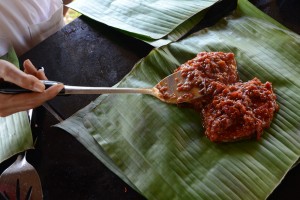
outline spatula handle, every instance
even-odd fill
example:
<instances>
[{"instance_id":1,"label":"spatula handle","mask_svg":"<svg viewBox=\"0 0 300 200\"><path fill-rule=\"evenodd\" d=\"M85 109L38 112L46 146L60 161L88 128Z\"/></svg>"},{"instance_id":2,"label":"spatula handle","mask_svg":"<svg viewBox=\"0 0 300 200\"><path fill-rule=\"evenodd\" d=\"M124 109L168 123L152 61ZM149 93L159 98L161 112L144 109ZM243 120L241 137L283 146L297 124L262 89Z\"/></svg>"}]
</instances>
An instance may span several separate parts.
<instances>
[{"instance_id":1,"label":"spatula handle","mask_svg":"<svg viewBox=\"0 0 300 200\"><path fill-rule=\"evenodd\" d=\"M64 88L60 91L58 95L62 95L81 94L98 94L125 93L135 93L148 94L152 94L152 89L142 88L124 88L104 87L94 87L74 86L64 85ZM20 87L12 83L4 81L0 81L0 94L13 94L28 93L33 92L33 91ZM42 80L42 81L45 85L46 89L52 86L57 84L61 84L62 83L56 81Z\"/></svg>"},{"instance_id":2,"label":"spatula handle","mask_svg":"<svg viewBox=\"0 0 300 200\"><path fill-rule=\"evenodd\" d=\"M5 81L0 81L0 93L5 94L13 94L28 93L33 92L33 91L26 89L23 88L12 83ZM60 84L60 82L45 80L41 80L44 84L46 89L54 85L59 84ZM62 89L59 94L61 95L65 94L65 93L64 89Z\"/></svg>"}]
</instances>

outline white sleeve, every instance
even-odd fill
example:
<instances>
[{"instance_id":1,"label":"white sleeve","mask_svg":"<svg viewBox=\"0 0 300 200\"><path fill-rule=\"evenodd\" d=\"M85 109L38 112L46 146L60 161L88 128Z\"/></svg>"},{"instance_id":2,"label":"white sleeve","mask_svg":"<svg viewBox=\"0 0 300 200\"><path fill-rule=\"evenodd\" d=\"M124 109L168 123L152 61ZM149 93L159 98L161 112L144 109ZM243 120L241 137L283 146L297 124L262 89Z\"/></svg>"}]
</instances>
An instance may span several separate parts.
<instances>
[{"instance_id":1,"label":"white sleeve","mask_svg":"<svg viewBox=\"0 0 300 200\"><path fill-rule=\"evenodd\" d=\"M0 34L0 57L6 54L7 53L10 46L10 45L6 37L5 36L1 36Z\"/></svg>"},{"instance_id":2,"label":"white sleeve","mask_svg":"<svg viewBox=\"0 0 300 200\"><path fill-rule=\"evenodd\" d=\"M20 55L24 53L37 44L57 31L64 26L63 15L63 4L61 0L8 0L0 0L0 22L1 26L0 33L0 37L5 38L5 40L9 40L12 44L17 54ZM3 52L5 47L1 42L0 45L0 52Z\"/></svg>"}]
</instances>

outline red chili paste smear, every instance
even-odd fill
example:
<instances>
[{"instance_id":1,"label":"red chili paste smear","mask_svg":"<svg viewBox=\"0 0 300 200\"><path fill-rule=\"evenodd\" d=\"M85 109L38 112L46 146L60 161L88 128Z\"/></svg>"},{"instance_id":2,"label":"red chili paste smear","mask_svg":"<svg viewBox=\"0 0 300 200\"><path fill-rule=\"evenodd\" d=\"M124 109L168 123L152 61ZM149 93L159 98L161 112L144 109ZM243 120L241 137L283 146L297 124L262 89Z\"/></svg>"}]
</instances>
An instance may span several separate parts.
<instances>
[{"instance_id":1,"label":"red chili paste smear","mask_svg":"<svg viewBox=\"0 0 300 200\"><path fill-rule=\"evenodd\" d=\"M239 80L235 58L233 53L215 52L200 52L197 56L178 67L175 71L182 70L182 76L187 78L188 81L178 84L177 90L182 91L189 91L193 88L197 87L202 97L198 99L190 101L189 104L197 111L203 114L203 118L205 130L205 134L212 142L230 142L253 137L260 138L264 129L269 127L275 113L278 109L278 105L276 102L276 96L273 91L271 82L267 82L264 84L257 78L247 82L242 82Z\"/></svg>"}]
</instances>

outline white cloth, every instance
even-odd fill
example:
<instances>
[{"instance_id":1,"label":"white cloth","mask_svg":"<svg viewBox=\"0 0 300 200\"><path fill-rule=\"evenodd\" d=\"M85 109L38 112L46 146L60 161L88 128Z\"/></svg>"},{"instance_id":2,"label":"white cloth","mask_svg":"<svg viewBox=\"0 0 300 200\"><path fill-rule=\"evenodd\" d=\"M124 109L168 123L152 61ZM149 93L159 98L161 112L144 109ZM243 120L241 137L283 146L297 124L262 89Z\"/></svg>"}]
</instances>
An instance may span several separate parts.
<instances>
[{"instance_id":1,"label":"white cloth","mask_svg":"<svg viewBox=\"0 0 300 200\"><path fill-rule=\"evenodd\" d=\"M7 51L7 44L11 43L16 51L17 55L21 55L57 31L64 26L63 15L63 4L61 0L0 0L0 56L5 54Z\"/></svg>"}]
</instances>

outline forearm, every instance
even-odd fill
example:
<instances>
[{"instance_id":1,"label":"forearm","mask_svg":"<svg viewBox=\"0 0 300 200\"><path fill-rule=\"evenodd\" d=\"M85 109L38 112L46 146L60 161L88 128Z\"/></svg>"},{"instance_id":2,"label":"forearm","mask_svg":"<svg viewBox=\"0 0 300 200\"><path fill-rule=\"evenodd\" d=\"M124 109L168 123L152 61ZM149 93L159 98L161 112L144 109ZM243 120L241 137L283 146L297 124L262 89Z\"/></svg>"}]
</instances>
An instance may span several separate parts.
<instances>
[{"instance_id":1,"label":"forearm","mask_svg":"<svg viewBox=\"0 0 300 200\"><path fill-rule=\"evenodd\" d=\"M72 2L74 0L63 0L63 4L66 5ZM65 16L68 10L68 7L64 6L63 13L64 17Z\"/></svg>"}]
</instances>

